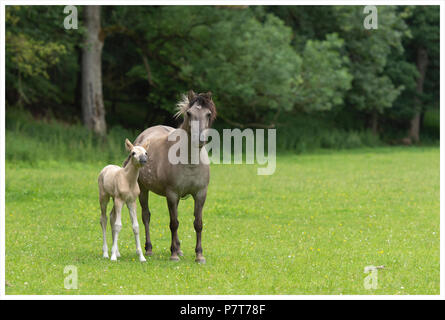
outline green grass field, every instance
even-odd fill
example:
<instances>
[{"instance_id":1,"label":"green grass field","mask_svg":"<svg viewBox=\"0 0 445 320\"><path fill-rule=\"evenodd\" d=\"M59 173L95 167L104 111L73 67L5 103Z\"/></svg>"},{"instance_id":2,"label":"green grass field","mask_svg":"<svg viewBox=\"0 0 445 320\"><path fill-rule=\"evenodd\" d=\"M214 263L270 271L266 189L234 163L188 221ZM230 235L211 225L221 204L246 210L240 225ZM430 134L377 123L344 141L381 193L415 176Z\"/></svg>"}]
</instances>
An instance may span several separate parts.
<instances>
[{"instance_id":1,"label":"green grass field","mask_svg":"<svg viewBox=\"0 0 445 320\"><path fill-rule=\"evenodd\" d=\"M152 216L151 230L154 254L143 265L137 260L133 235L127 208L123 216L123 228L120 235L120 260L114 263L101 257L102 240L96 178L99 171L106 163L86 163L61 161L32 163L6 161L6 294L312 294L439 294L440 274L439 233L439 148L400 148L361 149L328 153L297 155L283 154L278 156L276 173L271 176L257 176L254 165L212 165L211 181L204 213L203 250L208 264L200 265L194 262L195 233L193 227L193 199L181 201L179 208L179 234L184 255L179 263L169 261L170 234L166 200L151 193L150 201ZM364 289L364 266L385 266L378 274L378 289L370 290ZM64 289L64 267L71 264L78 268L78 290ZM139 224L143 230L138 204ZM111 232L108 227L109 245Z\"/></svg>"}]
</instances>

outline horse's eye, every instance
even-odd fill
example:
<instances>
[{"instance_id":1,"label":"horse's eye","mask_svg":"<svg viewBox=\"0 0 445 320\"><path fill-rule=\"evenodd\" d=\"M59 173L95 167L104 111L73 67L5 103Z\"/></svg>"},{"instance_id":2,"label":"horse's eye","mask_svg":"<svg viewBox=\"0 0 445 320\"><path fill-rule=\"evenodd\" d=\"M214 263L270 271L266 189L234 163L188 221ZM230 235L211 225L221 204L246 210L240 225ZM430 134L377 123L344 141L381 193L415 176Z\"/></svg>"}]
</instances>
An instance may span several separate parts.
<instances>
[{"instance_id":1,"label":"horse's eye","mask_svg":"<svg viewBox=\"0 0 445 320\"><path fill-rule=\"evenodd\" d=\"M135 154L135 152L131 152L133 153L130 155L134 156Z\"/></svg>"},{"instance_id":2,"label":"horse's eye","mask_svg":"<svg viewBox=\"0 0 445 320\"><path fill-rule=\"evenodd\" d=\"M187 112L186 112L188 116L191 116L191 113L189 109Z\"/></svg>"},{"instance_id":3,"label":"horse's eye","mask_svg":"<svg viewBox=\"0 0 445 320\"><path fill-rule=\"evenodd\" d=\"M211 113L208 113L207 116L209 119L211 115Z\"/></svg>"}]
</instances>

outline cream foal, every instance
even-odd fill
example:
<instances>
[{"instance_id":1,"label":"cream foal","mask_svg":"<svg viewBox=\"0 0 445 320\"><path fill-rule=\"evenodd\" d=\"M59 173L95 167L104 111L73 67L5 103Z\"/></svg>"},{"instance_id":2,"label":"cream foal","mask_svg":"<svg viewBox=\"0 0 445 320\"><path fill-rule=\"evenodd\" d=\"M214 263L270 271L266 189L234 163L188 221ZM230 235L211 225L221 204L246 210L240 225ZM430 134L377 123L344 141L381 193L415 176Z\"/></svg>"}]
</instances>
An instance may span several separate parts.
<instances>
[{"instance_id":1,"label":"cream foal","mask_svg":"<svg viewBox=\"0 0 445 320\"><path fill-rule=\"evenodd\" d=\"M146 261L141 248L139 236L139 229L136 210L136 201L140 192L138 181L139 169L147 162L148 158L147 154L148 142L144 147L140 146L133 146L127 138L125 144L127 149L131 154L129 164L124 168L114 165L109 165L103 168L98 177L99 193L99 198L101 209L101 223L103 234L103 257L108 259L108 248L106 240L106 232L107 218L106 209L111 196L114 201L114 206L110 213L113 243L111 251L111 260L115 262L120 255L118 248L118 235L122 227L121 218L122 208L125 202L129 211L136 244L136 251L140 261L142 262Z\"/></svg>"}]
</instances>

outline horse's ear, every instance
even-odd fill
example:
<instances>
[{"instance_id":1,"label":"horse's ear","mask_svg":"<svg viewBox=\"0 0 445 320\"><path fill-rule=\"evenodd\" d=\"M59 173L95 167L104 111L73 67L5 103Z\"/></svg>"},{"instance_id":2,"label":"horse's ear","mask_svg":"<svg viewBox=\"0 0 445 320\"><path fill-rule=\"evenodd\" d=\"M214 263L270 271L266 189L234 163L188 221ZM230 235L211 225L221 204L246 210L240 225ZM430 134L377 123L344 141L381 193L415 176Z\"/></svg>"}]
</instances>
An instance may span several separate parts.
<instances>
[{"instance_id":1,"label":"horse's ear","mask_svg":"<svg viewBox=\"0 0 445 320\"><path fill-rule=\"evenodd\" d=\"M133 145L126 137L125 144L126 148L129 152L130 151L133 149Z\"/></svg>"},{"instance_id":2,"label":"horse's ear","mask_svg":"<svg viewBox=\"0 0 445 320\"><path fill-rule=\"evenodd\" d=\"M188 93L187 97L188 95L188 99L190 103L196 96L196 93L192 90L191 89Z\"/></svg>"},{"instance_id":3,"label":"horse's ear","mask_svg":"<svg viewBox=\"0 0 445 320\"><path fill-rule=\"evenodd\" d=\"M210 91L209 90L206 94L207 97L211 100L212 100L212 92Z\"/></svg>"}]
</instances>

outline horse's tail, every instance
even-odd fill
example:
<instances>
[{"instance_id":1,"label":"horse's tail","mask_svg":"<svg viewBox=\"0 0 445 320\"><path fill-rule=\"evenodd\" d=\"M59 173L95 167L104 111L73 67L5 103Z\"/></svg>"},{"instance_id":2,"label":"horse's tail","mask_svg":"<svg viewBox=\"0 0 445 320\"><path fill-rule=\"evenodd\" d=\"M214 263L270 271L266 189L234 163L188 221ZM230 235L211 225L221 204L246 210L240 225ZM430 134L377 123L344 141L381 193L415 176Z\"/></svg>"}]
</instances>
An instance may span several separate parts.
<instances>
[{"instance_id":1,"label":"horse's tail","mask_svg":"<svg viewBox=\"0 0 445 320\"><path fill-rule=\"evenodd\" d=\"M122 167L125 168L129 161L131 156L131 153L123 163Z\"/></svg>"}]
</instances>

